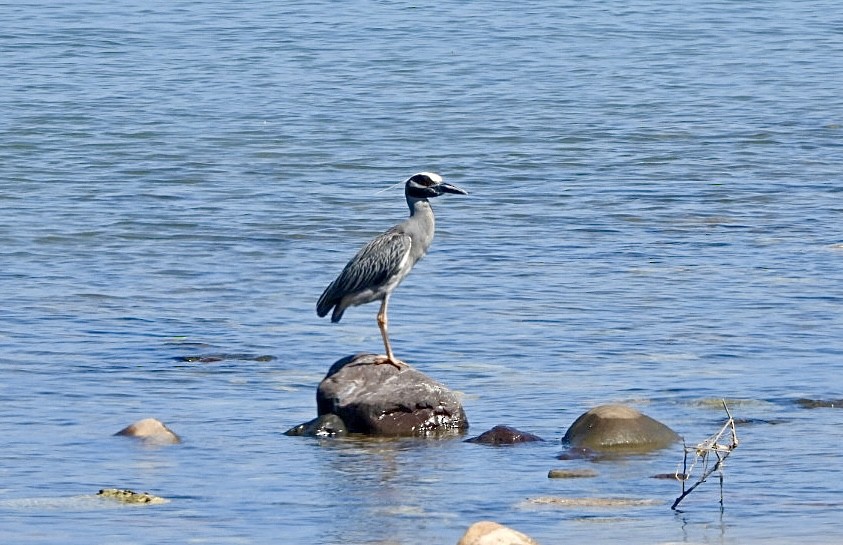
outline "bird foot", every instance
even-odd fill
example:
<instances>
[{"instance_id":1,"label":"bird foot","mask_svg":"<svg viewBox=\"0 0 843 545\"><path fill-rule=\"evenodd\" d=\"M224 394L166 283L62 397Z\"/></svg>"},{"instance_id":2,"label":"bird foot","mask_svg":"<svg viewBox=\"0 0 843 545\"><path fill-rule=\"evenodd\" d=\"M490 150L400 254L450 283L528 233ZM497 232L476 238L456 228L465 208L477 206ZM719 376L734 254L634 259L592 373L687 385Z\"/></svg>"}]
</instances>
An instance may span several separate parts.
<instances>
[{"instance_id":1,"label":"bird foot","mask_svg":"<svg viewBox=\"0 0 843 545\"><path fill-rule=\"evenodd\" d=\"M387 356L379 356L378 360L374 362L379 365L382 364L389 364L391 365L400 371L403 367L409 367L407 364L396 358L390 358Z\"/></svg>"}]
</instances>

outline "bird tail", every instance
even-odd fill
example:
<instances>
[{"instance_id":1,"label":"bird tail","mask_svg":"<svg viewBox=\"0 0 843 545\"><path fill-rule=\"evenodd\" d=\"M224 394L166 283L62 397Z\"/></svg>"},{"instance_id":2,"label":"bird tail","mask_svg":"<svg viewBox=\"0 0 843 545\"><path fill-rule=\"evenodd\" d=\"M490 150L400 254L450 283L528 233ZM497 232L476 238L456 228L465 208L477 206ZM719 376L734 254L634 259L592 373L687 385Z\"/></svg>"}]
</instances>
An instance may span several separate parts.
<instances>
[{"instance_id":1,"label":"bird tail","mask_svg":"<svg viewBox=\"0 0 843 545\"><path fill-rule=\"evenodd\" d=\"M338 304L337 304L332 314L331 318L331 322L336 323L340 321L342 317L344 312L346 309Z\"/></svg>"},{"instance_id":2,"label":"bird tail","mask_svg":"<svg viewBox=\"0 0 843 545\"><path fill-rule=\"evenodd\" d=\"M317 303L316 310L318 316L323 317L327 315L336 303L333 301L327 301L324 293Z\"/></svg>"},{"instance_id":3,"label":"bird tail","mask_svg":"<svg viewBox=\"0 0 843 545\"><path fill-rule=\"evenodd\" d=\"M330 312L332 308L334 309L331 318L331 322L336 323L340 321L346 308L341 307L338 302L332 301L326 302L321 300L317 304L317 315L320 317L324 317Z\"/></svg>"},{"instance_id":4,"label":"bird tail","mask_svg":"<svg viewBox=\"0 0 843 545\"><path fill-rule=\"evenodd\" d=\"M317 303L316 309L318 317L324 317L340 302L333 296L332 292L333 284L331 284L321 295ZM338 321L338 318L335 320L333 315L331 321ZM342 313L340 312L340 318Z\"/></svg>"}]
</instances>

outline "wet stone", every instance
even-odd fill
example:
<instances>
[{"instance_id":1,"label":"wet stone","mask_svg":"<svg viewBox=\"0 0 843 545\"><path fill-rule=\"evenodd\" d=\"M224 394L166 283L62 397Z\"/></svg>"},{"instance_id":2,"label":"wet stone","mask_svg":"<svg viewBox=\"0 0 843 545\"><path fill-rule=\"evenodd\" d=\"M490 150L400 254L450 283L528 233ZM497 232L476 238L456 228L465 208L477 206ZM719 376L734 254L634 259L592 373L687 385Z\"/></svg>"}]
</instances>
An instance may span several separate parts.
<instances>
[{"instance_id":1,"label":"wet stone","mask_svg":"<svg viewBox=\"0 0 843 545\"><path fill-rule=\"evenodd\" d=\"M384 362L383 356L368 354L360 354L340 359L334 363L317 388L317 412L319 416L334 414L344 422L349 432L380 436L432 436L457 434L468 428L468 422L458 396L445 386L406 364L399 367Z\"/></svg>"},{"instance_id":2,"label":"wet stone","mask_svg":"<svg viewBox=\"0 0 843 545\"><path fill-rule=\"evenodd\" d=\"M570 470L562 469L553 469L548 471L548 478L555 479L594 478L598 475L597 471L590 469L574 469Z\"/></svg>"},{"instance_id":3,"label":"wet stone","mask_svg":"<svg viewBox=\"0 0 843 545\"><path fill-rule=\"evenodd\" d=\"M566 433L561 442L574 448L598 451L629 452L647 452L667 447L680 439L679 435L662 423L630 407L622 405L602 405L588 411L575 420Z\"/></svg>"},{"instance_id":4,"label":"wet stone","mask_svg":"<svg viewBox=\"0 0 843 545\"><path fill-rule=\"evenodd\" d=\"M536 435L503 425L497 425L491 429L475 437L466 440L466 442L497 446L504 445L512 445L520 443L531 442L544 441L542 438Z\"/></svg>"},{"instance_id":5,"label":"wet stone","mask_svg":"<svg viewBox=\"0 0 843 545\"><path fill-rule=\"evenodd\" d=\"M651 476L652 479L665 480L673 480L682 481L686 480L690 477L682 473L662 473L656 474Z\"/></svg>"},{"instance_id":6,"label":"wet stone","mask_svg":"<svg viewBox=\"0 0 843 545\"><path fill-rule=\"evenodd\" d=\"M338 437L346 435L348 432L347 428L341 418L334 414L329 413L318 417L312 420L289 429L284 434L292 436L327 437Z\"/></svg>"},{"instance_id":7,"label":"wet stone","mask_svg":"<svg viewBox=\"0 0 843 545\"><path fill-rule=\"evenodd\" d=\"M801 398L796 400L796 404L803 408L809 409L824 408L843 408L843 399L825 399L827 400L817 399Z\"/></svg>"},{"instance_id":8,"label":"wet stone","mask_svg":"<svg viewBox=\"0 0 843 545\"><path fill-rule=\"evenodd\" d=\"M96 496L128 504L161 504L169 502L164 498L152 495L146 492L140 493L125 489L100 489Z\"/></svg>"}]
</instances>

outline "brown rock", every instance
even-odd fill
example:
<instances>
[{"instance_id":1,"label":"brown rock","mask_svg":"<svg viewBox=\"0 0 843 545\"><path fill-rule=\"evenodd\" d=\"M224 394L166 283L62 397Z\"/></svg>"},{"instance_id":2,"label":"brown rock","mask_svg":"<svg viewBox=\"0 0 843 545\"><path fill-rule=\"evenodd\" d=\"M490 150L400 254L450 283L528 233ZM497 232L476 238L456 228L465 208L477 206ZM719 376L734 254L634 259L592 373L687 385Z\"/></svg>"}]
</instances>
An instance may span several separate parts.
<instances>
[{"instance_id":1,"label":"brown rock","mask_svg":"<svg viewBox=\"0 0 843 545\"><path fill-rule=\"evenodd\" d=\"M176 444L181 442L180 438L162 422L154 418L147 418L138 421L115 433L115 435L139 438L145 441L160 444Z\"/></svg>"},{"instance_id":2,"label":"brown rock","mask_svg":"<svg viewBox=\"0 0 843 545\"><path fill-rule=\"evenodd\" d=\"M480 521L469 527L469 528L459 541L457 545L539 545L535 541L526 535L517 531L492 521Z\"/></svg>"},{"instance_id":3,"label":"brown rock","mask_svg":"<svg viewBox=\"0 0 843 545\"><path fill-rule=\"evenodd\" d=\"M349 432L385 436L402 436L458 433L468 428L468 421L456 394L443 385L407 365L397 368L393 365L383 363L383 357L370 354L359 354L341 359L334 364L319 385L317 391L317 415L335 414L344 422Z\"/></svg>"},{"instance_id":4,"label":"brown rock","mask_svg":"<svg viewBox=\"0 0 843 545\"><path fill-rule=\"evenodd\" d=\"M507 426L502 425L498 425L476 437L470 438L465 442L477 443L489 445L511 445L519 443L528 442L543 441L542 437Z\"/></svg>"},{"instance_id":5,"label":"brown rock","mask_svg":"<svg viewBox=\"0 0 843 545\"><path fill-rule=\"evenodd\" d=\"M562 442L574 447L602 451L645 452L666 447L681 439L678 435L668 427L630 407L622 405L602 405L590 410L577 418L567 431Z\"/></svg>"}]
</instances>

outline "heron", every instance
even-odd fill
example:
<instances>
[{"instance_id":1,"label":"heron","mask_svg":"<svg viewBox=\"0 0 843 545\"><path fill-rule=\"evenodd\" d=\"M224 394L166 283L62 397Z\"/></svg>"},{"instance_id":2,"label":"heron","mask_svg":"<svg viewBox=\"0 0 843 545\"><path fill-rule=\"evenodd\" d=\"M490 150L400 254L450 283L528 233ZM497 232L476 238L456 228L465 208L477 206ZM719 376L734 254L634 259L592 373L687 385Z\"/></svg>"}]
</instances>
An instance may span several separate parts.
<instances>
[{"instance_id":1,"label":"heron","mask_svg":"<svg viewBox=\"0 0 843 545\"><path fill-rule=\"evenodd\" d=\"M381 306L376 318L386 351L386 359L380 363L388 363L400 369L402 362L395 358L389 341L387 309L390 296L419 260L426 254L434 236L435 228L435 219L429 200L445 193L468 195L467 191L445 182L440 175L430 172L419 172L404 181L405 196L410 212L409 218L376 237L363 247L345 266L341 273L323 292L317 303L316 309L319 317L324 317L333 309L331 323L339 322L347 308L381 300Z\"/></svg>"}]
</instances>

